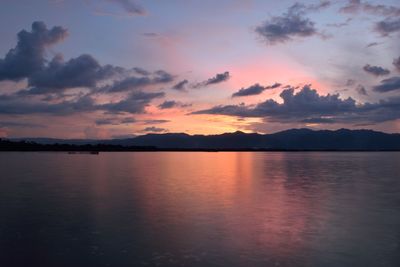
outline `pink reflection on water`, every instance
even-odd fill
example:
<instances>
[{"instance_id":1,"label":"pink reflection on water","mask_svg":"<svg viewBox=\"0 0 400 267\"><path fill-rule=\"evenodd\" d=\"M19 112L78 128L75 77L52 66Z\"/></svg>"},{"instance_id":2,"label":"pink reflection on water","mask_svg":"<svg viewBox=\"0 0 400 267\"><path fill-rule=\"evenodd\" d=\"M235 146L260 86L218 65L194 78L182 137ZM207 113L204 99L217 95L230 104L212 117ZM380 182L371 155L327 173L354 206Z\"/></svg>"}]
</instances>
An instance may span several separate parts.
<instances>
[{"instance_id":1,"label":"pink reflection on water","mask_svg":"<svg viewBox=\"0 0 400 267\"><path fill-rule=\"evenodd\" d=\"M265 255L262 260L271 260L266 255L271 254L281 259L292 259L294 255L302 255L298 250L303 250L308 246L309 238L323 230L327 215L321 213L320 205L325 201L324 191L320 191L315 194L311 185L306 183L304 177L297 177L301 182L292 181L288 184L288 179L294 179L284 164L285 154L272 153L267 157L260 153L159 153L156 158L150 153L141 154L141 161L151 160L152 166L136 168L134 158L132 159L131 170L138 177L147 177L142 179L138 178L131 185L135 187L140 183L140 198L148 224L156 232L167 226L170 235L166 238L173 244L206 244L211 242L216 246L233 251L241 251L243 260L247 260L258 253Z\"/></svg>"}]
</instances>

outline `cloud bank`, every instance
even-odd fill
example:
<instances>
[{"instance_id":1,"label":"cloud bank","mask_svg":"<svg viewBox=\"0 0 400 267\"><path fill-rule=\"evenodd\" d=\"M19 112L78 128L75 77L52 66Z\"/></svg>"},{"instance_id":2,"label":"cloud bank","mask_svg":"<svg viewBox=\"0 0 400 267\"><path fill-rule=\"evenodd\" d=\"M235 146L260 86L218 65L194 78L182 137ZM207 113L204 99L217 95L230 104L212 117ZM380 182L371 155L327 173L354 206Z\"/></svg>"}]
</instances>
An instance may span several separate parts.
<instances>
[{"instance_id":1,"label":"cloud bank","mask_svg":"<svg viewBox=\"0 0 400 267\"><path fill-rule=\"evenodd\" d=\"M124 113L145 113L148 105L155 99L164 97L165 93L154 89L155 85L166 84L174 81L175 77L171 74L163 70L151 72L138 67L130 69L111 65L102 65L93 56L86 54L64 61L63 54L58 54L48 61L46 57L48 48L62 41L68 34L67 30L61 27L54 27L50 29L42 22L34 22L30 31L23 30L18 33L18 41L16 46L8 51L5 57L0 60L0 81L19 81L25 79L28 87L14 93L0 95L0 114L48 114L60 116L81 112L101 112L109 114ZM115 93L120 94L118 98L113 97Z\"/></svg>"},{"instance_id":2,"label":"cloud bank","mask_svg":"<svg viewBox=\"0 0 400 267\"><path fill-rule=\"evenodd\" d=\"M215 106L209 109L196 111L190 114L207 114L222 115L242 117L254 117L265 118L271 122L287 123L290 122L295 123L313 120L322 123L326 121L338 123L382 122L400 118L400 98L391 98L374 103L357 104L355 100L351 98L341 99L339 94L333 94L321 95L314 89L307 85L295 94L295 88L291 87L282 91L280 95L283 101L281 104L271 98L254 106L242 105L223 105Z\"/></svg>"}]
</instances>

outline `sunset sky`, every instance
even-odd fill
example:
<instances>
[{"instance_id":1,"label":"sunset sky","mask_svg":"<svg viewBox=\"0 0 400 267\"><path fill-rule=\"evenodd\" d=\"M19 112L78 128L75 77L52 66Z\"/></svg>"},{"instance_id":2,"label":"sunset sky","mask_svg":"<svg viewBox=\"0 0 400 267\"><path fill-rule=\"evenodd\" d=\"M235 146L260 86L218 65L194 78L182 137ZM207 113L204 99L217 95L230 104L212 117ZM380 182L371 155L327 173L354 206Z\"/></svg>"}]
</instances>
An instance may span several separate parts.
<instances>
[{"instance_id":1,"label":"sunset sky","mask_svg":"<svg viewBox=\"0 0 400 267\"><path fill-rule=\"evenodd\" d=\"M120 138L149 133L183 132L191 134L216 134L236 131L268 133L291 128L333 129L344 128L357 129L364 128L390 132L400 132L400 5L398 0L375 1L343 0L322 1L222 0L142 0L0 0L0 137L112 138Z\"/></svg>"}]
</instances>

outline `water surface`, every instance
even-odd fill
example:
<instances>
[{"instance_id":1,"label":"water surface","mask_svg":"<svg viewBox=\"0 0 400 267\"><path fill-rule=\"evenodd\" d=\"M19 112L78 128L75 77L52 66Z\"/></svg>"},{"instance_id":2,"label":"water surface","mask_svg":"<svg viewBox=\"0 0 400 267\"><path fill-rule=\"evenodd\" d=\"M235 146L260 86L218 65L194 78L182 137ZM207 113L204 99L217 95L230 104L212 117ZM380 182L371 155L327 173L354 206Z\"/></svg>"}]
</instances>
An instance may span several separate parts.
<instances>
[{"instance_id":1,"label":"water surface","mask_svg":"<svg viewBox=\"0 0 400 267\"><path fill-rule=\"evenodd\" d=\"M101 153L97 155L70 155L62 153L0 153L0 266L83 267L122 266L212 266L248 267L269 266L330 266L334 267L400 266L400 153L283 153L237 152L210 153L202 152L146 152L142 153Z\"/></svg>"}]
</instances>

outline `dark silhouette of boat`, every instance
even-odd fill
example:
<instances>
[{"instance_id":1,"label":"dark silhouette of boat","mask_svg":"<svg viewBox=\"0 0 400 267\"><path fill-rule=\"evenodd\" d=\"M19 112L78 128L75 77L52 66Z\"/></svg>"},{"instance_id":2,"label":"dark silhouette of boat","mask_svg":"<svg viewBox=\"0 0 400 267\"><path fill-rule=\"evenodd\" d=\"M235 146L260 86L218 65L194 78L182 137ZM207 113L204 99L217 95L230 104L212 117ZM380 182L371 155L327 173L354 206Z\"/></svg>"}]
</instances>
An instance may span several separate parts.
<instances>
[{"instance_id":1,"label":"dark silhouette of boat","mask_svg":"<svg viewBox=\"0 0 400 267\"><path fill-rule=\"evenodd\" d=\"M99 151L68 151L68 154L85 154L98 155L99 153Z\"/></svg>"}]
</instances>

